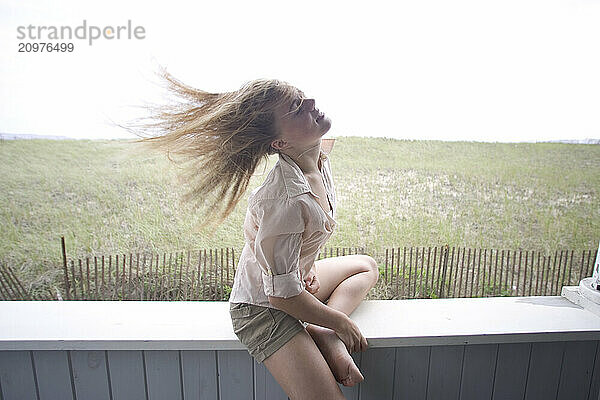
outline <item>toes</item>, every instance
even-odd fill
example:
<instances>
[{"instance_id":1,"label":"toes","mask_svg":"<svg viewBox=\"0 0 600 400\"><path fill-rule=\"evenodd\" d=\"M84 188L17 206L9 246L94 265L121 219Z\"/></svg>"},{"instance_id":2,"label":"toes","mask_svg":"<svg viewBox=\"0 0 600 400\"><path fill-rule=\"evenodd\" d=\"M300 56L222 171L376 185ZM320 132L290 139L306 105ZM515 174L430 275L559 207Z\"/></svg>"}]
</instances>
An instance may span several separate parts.
<instances>
[{"instance_id":1,"label":"toes","mask_svg":"<svg viewBox=\"0 0 600 400\"><path fill-rule=\"evenodd\" d=\"M339 381L337 381L345 386L353 386L354 384L352 377L353 376L349 373L351 372L349 370L348 373L345 377L341 377Z\"/></svg>"}]
</instances>

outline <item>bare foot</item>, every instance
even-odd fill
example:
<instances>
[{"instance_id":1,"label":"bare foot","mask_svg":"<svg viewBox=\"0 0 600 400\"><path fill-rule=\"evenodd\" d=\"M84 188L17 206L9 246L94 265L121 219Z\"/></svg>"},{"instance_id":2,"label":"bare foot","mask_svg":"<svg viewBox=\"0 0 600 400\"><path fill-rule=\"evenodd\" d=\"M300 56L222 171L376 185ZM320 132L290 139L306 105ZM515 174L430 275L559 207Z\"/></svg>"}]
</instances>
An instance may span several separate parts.
<instances>
[{"instance_id":1,"label":"bare foot","mask_svg":"<svg viewBox=\"0 0 600 400\"><path fill-rule=\"evenodd\" d=\"M336 380L345 386L352 386L364 380L364 378L348 352L344 344L335 333L332 329L316 326L311 324L307 326L307 330L319 348L330 368Z\"/></svg>"}]
</instances>

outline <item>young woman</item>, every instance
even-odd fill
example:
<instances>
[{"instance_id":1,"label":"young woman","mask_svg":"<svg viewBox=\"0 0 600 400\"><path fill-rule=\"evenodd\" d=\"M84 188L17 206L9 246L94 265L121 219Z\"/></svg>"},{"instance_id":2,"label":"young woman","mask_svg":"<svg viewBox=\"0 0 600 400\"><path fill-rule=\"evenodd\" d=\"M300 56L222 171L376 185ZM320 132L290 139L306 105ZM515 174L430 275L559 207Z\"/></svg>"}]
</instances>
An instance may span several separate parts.
<instances>
[{"instance_id":1,"label":"young woman","mask_svg":"<svg viewBox=\"0 0 600 400\"><path fill-rule=\"evenodd\" d=\"M331 128L331 120L315 107L315 101L293 86L278 80L259 79L249 82L236 91L217 94L194 89L176 80L164 70L163 75L170 84L168 88L186 100L167 112L163 108L154 117L161 122L144 126L158 128L160 135L137 141L183 156L193 163L183 174L183 181L192 189L185 197L186 201L202 197L201 204L206 205L206 195L216 193L205 214L213 222L219 208L218 223L228 216L244 194L257 165L271 154L278 154L278 161L261 185L250 193L243 229L246 242L239 260L230 300L230 311L234 332L257 362L263 362L291 399L344 399L337 382L352 387L364 379L350 353L365 350L368 343L349 316L379 279L375 261L368 255L352 255L315 260L319 252L336 228L336 197L328 154L333 146L333 140L321 139Z\"/></svg>"}]
</instances>

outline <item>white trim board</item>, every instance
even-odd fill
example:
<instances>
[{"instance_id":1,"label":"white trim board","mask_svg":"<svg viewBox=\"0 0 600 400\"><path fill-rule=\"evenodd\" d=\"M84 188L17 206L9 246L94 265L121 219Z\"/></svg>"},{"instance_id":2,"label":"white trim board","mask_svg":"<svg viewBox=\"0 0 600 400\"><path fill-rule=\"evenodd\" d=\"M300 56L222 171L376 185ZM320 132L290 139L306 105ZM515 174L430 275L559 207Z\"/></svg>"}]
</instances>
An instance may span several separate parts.
<instances>
[{"instance_id":1,"label":"white trim board","mask_svg":"<svg viewBox=\"0 0 600 400\"><path fill-rule=\"evenodd\" d=\"M227 302L113 301L2 301L0 305L0 350L237 350L244 349L232 331ZM560 296L533 296L525 297L462 298L442 299L380 300L364 301L351 316L356 322L372 347L381 347L557 341L572 340L600 340L600 317Z\"/></svg>"}]
</instances>

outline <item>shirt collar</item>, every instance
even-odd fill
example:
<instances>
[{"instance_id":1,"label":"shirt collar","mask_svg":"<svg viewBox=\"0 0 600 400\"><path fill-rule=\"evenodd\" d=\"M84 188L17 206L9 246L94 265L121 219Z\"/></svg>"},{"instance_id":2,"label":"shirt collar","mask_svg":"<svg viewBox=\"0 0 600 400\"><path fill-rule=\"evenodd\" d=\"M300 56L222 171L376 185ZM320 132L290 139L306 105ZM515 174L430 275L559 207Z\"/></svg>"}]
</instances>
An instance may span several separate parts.
<instances>
[{"instance_id":1,"label":"shirt collar","mask_svg":"<svg viewBox=\"0 0 600 400\"><path fill-rule=\"evenodd\" d=\"M282 174L287 193L290 198L306 193L311 193L316 197L318 197L311 189L309 184L301 169L296 163L296 162L287 155L283 153L279 153L279 163L281 167ZM328 158L327 154L320 150L320 157L322 162ZM322 168L323 170L323 164L321 164Z\"/></svg>"}]
</instances>

